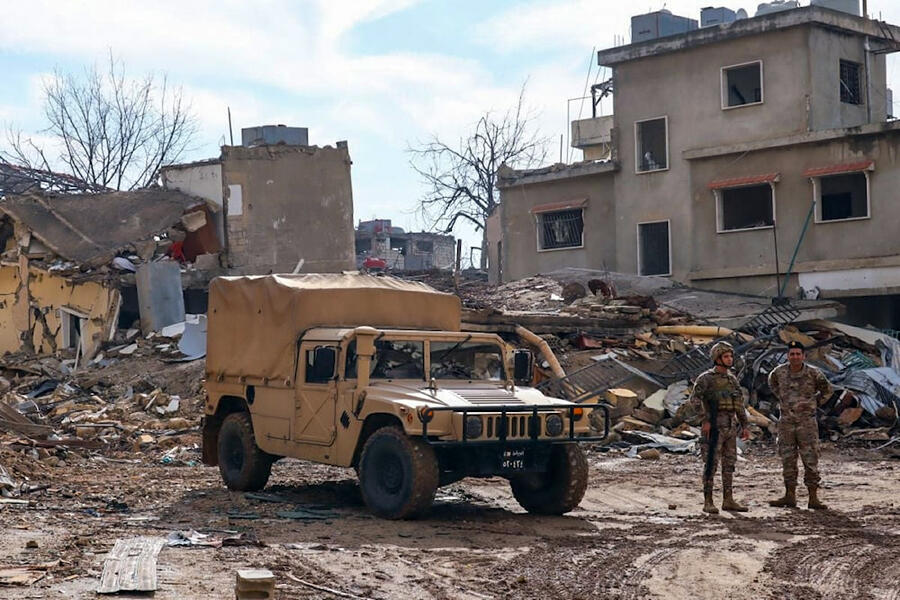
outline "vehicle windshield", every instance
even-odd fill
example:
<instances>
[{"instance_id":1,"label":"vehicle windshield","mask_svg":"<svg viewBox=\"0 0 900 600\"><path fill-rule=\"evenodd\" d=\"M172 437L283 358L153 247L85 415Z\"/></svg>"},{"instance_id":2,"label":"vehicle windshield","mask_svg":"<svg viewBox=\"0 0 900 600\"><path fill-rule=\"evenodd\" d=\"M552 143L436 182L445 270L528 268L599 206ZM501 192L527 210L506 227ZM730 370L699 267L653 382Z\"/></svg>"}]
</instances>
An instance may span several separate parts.
<instances>
[{"instance_id":1,"label":"vehicle windshield","mask_svg":"<svg viewBox=\"0 0 900 600\"><path fill-rule=\"evenodd\" d=\"M420 341L392 340L375 340L375 353L370 364L370 379L415 379L424 380L424 342ZM357 375L357 365L356 342L352 341L348 347L345 379L355 379Z\"/></svg>"},{"instance_id":2,"label":"vehicle windshield","mask_svg":"<svg viewBox=\"0 0 900 600\"><path fill-rule=\"evenodd\" d=\"M500 346L489 342L470 342L465 339L457 342L443 342L431 341L430 346L430 376L435 379L481 380L498 381L504 379L503 356Z\"/></svg>"}]
</instances>

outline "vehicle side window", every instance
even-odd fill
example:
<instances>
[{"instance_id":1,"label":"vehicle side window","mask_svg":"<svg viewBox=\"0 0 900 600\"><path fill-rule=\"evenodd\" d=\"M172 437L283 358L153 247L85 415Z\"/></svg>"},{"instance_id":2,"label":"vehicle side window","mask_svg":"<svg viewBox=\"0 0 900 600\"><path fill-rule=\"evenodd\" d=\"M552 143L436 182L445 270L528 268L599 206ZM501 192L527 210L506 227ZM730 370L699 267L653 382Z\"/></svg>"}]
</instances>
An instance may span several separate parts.
<instances>
[{"instance_id":1,"label":"vehicle side window","mask_svg":"<svg viewBox=\"0 0 900 600\"><path fill-rule=\"evenodd\" d=\"M307 349L305 353L305 371L304 378L306 383L313 383L318 384L327 383L334 375L334 368L330 374L317 374L315 367L315 359L316 351L320 348L333 348L336 352L338 349L332 346L319 346Z\"/></svg>"}]
</instances>

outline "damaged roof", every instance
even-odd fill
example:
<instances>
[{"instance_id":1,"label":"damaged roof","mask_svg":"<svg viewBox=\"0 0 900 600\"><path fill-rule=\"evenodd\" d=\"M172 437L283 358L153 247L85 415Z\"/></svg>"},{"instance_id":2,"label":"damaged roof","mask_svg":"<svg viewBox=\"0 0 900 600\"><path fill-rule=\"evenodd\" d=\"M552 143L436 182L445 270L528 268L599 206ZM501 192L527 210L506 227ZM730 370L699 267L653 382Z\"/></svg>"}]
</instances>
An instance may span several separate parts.
<instances>
[{"instance_id":1,"label":"damaged roof","mask_svg":"<svg viewBox=\"0 0 900 600\"><path fill-rule=\"evenodd\" d=\"M110 261L118 251L134 243L148 240L179 222L186 209L204 201L176 191L154 189L137 191L51 196L32 194L10 197L0 203L0 211L26 226L32 234L60 257L84 265L98 265Z\"/></svg>"}]
</instances>

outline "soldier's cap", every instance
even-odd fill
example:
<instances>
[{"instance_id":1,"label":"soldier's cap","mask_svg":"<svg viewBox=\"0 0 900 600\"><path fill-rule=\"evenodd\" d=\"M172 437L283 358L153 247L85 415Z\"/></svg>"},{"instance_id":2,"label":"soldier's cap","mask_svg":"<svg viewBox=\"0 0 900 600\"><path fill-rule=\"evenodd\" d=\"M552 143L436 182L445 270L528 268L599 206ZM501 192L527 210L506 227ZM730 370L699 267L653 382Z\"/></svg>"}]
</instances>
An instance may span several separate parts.
<instances>
[{"instance_id":1,"label":"soldier's cap","mask_svg":"<svg viewBox=\"0 0 900 600\"><path fill-rule=\"evenodd\" d=\"M789 341L788 347L789 351L791 349L799 349L803 351L805 351L805 347L801 342L794 340L790 342Z\"/></svg>"}]
</instances>

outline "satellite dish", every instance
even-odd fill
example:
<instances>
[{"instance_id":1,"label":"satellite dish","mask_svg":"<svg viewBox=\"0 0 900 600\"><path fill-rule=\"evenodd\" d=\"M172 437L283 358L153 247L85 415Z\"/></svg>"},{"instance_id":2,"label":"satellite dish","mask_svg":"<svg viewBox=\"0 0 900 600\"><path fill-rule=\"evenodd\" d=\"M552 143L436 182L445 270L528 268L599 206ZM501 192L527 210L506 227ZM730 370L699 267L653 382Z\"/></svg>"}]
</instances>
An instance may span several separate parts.
<instances>
[{"instance_id":1,"label":"satellite dish","mask_svg":"<svg viewBox=\"0 0 900 600\"><path fill-rule=\"evenodd\" d=\"M748 18L748 14L746 10L742 8L741 8L736 11L736 20L746 19Z\"/></svg>"}]
</instances>

